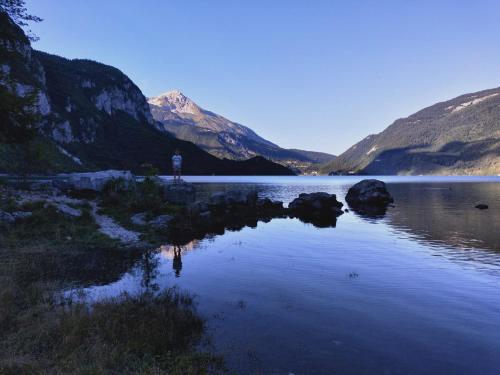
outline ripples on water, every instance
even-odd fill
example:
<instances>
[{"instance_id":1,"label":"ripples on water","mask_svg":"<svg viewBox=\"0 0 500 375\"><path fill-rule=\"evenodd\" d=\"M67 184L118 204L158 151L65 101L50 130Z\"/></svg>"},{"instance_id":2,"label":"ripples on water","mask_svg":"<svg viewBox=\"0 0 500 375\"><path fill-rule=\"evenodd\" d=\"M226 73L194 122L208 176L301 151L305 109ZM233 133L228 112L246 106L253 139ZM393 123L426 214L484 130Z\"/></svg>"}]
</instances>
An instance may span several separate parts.
<instances>
[{"instance_id":1,"label":"ripples on water","mask_svg":"<svg viewBox=\"0 0 500 375\"><path fill-rule=\"evenodd\" d=\"M91 299L99 299L126 291L133 293L148 288L159 289L177 285L196 294L200 313L207 318L215 349L225 355L230 367L240 372L391 374L500 374L500 178L429 178L383 177L397 204L381 216L365 217L352 212L339 217L336 228L317 228L294 219L278 219L236 232L192 242L181 247L166 245L144 256L139 264L113 283L86 289ZM336 194L342 202L348 189L359 177L195 177L187 179L198 184L201 197L216 191L234 188L259 190L261 195L289 202L301 192L325 191ZM480 202L487 203L491 209L482 211L473 207Z\"/></svg>"}]
</instances>

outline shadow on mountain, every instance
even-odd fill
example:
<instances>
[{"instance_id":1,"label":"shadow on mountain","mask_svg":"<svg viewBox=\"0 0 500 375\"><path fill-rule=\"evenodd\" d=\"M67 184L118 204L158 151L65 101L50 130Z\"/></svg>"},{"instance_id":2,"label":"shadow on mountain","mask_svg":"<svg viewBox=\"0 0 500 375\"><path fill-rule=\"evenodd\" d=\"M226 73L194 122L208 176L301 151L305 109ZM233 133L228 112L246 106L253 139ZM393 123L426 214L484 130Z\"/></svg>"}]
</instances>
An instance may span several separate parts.
<instances>
[{"instance_id":1,"label":"shadow on mountain","mask_svg":"<svg viewBox=\"0 0 500 375\"><path fill-rule=\"evenodd\" d=\"M484 140L466 143L457 141L449 142L437 151L417 151L421 149L428 147L427 145L419 145L410 147L390 149L382 152L371 162L366 167L362 169L361 174L379 174L388 175L404 173L421 174L427 174L438 173L446 168L453 170L453 168L461 169L474 166L477 168L477 164L480 160L484 160L480 168L487 170L490 166L487 160L490 158L494 159L500 157L500 141L497 139L486 139Z\"/></svg>"}]
</instances>

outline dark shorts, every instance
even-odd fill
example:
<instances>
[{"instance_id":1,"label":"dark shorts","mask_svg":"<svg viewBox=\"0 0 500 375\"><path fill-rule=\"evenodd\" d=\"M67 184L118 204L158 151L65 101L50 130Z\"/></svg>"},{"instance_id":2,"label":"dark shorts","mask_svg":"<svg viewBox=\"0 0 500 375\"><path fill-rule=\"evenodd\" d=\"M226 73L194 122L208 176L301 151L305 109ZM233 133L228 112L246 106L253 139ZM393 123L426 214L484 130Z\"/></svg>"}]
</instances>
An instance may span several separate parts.
<instances>
[{"instance_id":1,"label":"dark shorts","mask_svg":"<svg viewBox=\"0 0 500 375\"><path fill-rule=\"evenodd\" d=\"M174 165L173 168L174 171L179 172L181 171L181 166L178 166Z\"/></svg>"}]
</instances>

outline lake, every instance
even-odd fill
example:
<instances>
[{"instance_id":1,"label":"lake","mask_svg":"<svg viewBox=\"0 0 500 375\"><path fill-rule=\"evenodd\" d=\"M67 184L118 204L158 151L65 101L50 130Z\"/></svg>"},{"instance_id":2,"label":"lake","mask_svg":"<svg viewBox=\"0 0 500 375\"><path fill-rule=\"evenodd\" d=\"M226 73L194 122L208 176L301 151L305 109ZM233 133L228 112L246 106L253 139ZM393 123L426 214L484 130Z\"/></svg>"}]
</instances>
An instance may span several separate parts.
<instances>
[{"instance_id":1,"label":"lake","mask_svg":"<svg viewBox=\"0 0 500 375\"><path fill-rule=\"evenodd\" d=\"M89 298L96 299L117 295L124 291L135 293L147 288L158 290L175 285L195 295L199 312L207 321L212 348L225 356L229 368L241 373L354 374L500 374L500 177L384 177L396 203L385 214L363 216L351 211L339 217L334 228L318 228L295 219L275 219L267 223L195 241L181 247L166 245L151 254L148 268L141 261L113 283L85 288ZM196 183L200 196L227 189L258 189L260 195L289 202L301 192L324 191L335 194L343 203L348 188L363 177L186 177L187 181ZM479 203L489 204L489 210L479 210L473 207Z\"/></svg>"}]
</instances>

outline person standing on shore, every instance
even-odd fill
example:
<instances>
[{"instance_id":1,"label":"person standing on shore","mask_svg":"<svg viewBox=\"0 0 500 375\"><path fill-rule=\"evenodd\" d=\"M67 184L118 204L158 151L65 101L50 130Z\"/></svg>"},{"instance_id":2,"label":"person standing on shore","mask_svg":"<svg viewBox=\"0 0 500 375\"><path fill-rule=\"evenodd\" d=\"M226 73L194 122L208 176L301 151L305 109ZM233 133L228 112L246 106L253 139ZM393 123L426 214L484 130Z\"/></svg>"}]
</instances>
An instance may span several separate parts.
<instances>
[{"instance_id":1,"label":"person standing on shore","mask_svg":"<svg viewBox=\"0 0 500 375\"><path fill-rule=\"evenodd\" d=\"M182 161L182 157L178 149L177 150L176 148L175 153L172 157L172 164L173 170L174 182L176 181L176 177L177 177L177 181L180 182L181 176Z\"/></svg>"}]
</instances>

